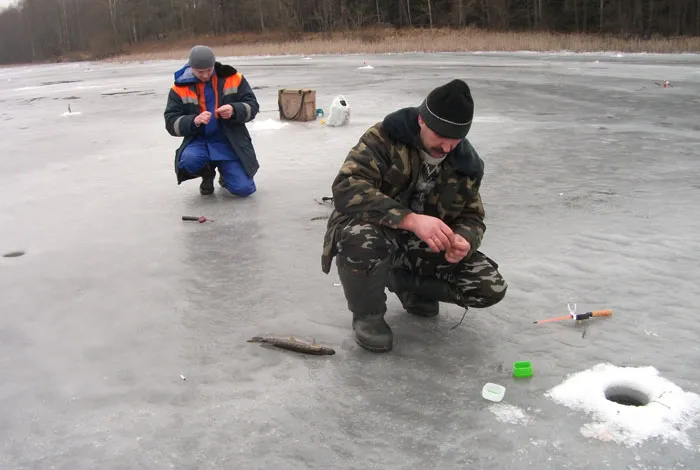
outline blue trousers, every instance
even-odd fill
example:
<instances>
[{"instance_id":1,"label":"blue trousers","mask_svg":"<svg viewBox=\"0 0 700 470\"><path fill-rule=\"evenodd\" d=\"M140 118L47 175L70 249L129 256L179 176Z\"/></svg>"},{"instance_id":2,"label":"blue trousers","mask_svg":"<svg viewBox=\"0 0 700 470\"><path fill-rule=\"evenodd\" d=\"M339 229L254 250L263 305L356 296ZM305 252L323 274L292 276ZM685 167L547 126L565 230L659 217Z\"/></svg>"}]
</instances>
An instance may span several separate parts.
<instances>
[{"instance_id":1,"label":"blue trousers","mask_svg":"<svg viewBox=\"0 0 700 470\"><path fill-rule=\"evenodd\" d=\"M249 196L257 190L253 179L249 177L237 156L230 157L231 151L227 144L223 142L214 142L194 141L183 150L178 167L192 174L197 175L208 162L213 168L218 168L220 175L223 180L222 186L235 195L243 197Z\"/></svg>"}]
</instances>

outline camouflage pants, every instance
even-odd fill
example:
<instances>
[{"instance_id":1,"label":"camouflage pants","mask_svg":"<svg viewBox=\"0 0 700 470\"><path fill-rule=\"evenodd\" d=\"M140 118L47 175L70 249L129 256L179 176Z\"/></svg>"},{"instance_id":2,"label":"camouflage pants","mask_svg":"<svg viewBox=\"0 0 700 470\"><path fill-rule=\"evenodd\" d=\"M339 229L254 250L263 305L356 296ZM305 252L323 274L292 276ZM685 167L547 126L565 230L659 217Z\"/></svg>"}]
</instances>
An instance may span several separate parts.
<instances>
[{"instance_id":1,"label":"camouflage pants","mask_svg":"<svg viewBox=\"0 0 700 470\"><path fill-rule=\"evenodd\" d=\"M479 251L474 252L469 258L453 264L446 261L443 252L433 253L426 243L409 231L397 230L364 222L351 222L341 229L337 244L337 262L339 266L358 271L369 273L382 262L390 258L391 269L404 269L418 276L437 279L449 283L455 290L460 299L458 304L465 307L484 308L498 303L505 295L508 285L498 271L498 264Z\"/></svg>"}]
</instances>

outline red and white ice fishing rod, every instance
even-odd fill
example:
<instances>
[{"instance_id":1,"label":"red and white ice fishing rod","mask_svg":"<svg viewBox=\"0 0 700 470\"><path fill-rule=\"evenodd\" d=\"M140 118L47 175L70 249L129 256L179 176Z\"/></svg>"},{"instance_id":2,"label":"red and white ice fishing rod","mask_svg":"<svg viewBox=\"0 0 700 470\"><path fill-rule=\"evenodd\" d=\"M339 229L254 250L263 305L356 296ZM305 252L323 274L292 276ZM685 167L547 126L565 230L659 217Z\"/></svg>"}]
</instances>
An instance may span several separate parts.
<instances>
[{"instance_id":1,"label":"red and white ice fishing rod","mask_svg":"<svg viewBox=\"0 0 700 470\"><path fill-rule=\"evenodd\" d=\"M536 324L552 322L568 320L572 320L577 321L588 319L592 317L603 317L612 315L612 309L596 310L591 311L579 314L575 314L575 305L573 311L569 305L569 315L559 317L536 321L532 322Z\"/></svg>"}]
</instances>

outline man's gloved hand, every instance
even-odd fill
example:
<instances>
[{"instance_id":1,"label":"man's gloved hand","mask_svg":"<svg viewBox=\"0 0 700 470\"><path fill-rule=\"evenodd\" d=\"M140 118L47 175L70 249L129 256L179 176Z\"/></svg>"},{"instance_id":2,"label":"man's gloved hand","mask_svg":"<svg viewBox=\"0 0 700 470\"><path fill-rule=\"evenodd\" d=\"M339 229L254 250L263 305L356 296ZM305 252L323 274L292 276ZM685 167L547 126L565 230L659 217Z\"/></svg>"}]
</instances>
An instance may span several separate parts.
<instances>
[{"instance_id":1,"label":"man's gloved hand","mask_svg":"<svg viewBox=\"0 0 700 470\"><path fill-rule=\"evenodd\" d=\"M221 117L225 119L230 119L233 114L233 109L232 105L228 104L226 104L216 109L216 113Z\"/></svg>"}]
</instances>

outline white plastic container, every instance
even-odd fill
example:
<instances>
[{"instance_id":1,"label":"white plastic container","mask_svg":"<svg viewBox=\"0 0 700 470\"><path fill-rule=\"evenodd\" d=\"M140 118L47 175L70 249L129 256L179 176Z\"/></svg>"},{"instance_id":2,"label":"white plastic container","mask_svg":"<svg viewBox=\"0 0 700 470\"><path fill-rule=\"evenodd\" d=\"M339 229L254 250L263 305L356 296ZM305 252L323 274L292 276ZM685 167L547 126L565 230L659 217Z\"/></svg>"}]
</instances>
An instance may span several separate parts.
<instances>
[{"instance_id":1,"label":"white plastic container","mask_svg":"<svg viewBox=\"0 0 700 470\"><path fill-rule=\"evenodd\" d=\"M500 402L503 398L505 393L506 388L498 384L490 383L486 383L482 390L482 397L490 401L496 402Z\"/></svg>"}]
</instances>

